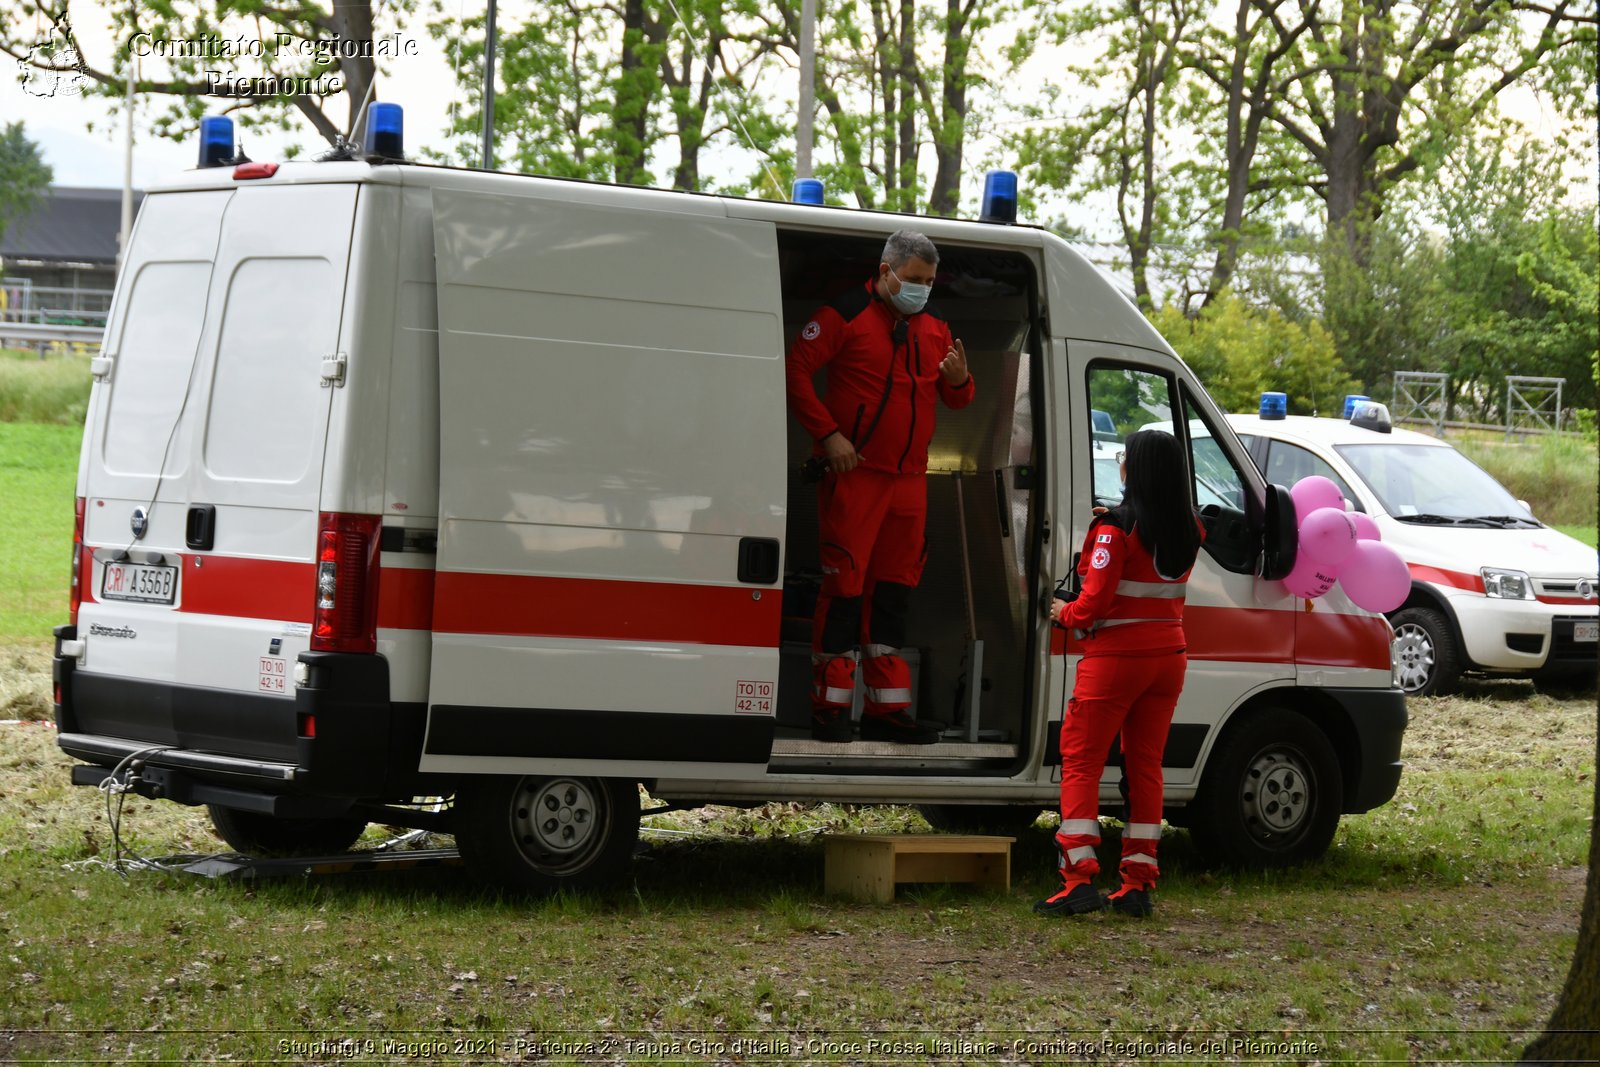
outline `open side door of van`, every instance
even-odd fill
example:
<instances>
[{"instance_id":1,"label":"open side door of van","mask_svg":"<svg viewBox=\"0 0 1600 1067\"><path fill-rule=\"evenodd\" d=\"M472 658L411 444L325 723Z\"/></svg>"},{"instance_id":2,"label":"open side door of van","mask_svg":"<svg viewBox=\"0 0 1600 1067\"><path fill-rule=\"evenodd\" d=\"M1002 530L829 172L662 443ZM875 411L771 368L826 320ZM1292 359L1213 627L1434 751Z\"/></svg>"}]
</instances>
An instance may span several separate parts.
<instances>
[{"instance_id":1,"label":"open side door of van","mask_svg":"<svg viewBox=\"0 0 1600 1067\"><path fill-rule=\"evenodd\" d=\"M681 213L637 209L628 190L579 190L583 201L437 188L433 192L439 316L440 508L428 723L422 771L729 778L761 776L770 755L778 679L785 494L785 412L779 276L775 232L770 224L725 218L717 202L684 198Z\"/></svg>"}]
</instances>

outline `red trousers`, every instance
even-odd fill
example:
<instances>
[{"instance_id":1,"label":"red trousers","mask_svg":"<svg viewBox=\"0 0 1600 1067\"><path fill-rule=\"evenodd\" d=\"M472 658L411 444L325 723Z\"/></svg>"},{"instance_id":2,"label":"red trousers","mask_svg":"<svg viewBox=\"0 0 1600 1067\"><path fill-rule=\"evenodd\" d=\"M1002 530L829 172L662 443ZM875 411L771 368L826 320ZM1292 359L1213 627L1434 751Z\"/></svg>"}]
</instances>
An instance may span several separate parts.
<instances>
[{"instance_id":1,"label":"red trousers","mask_svg":"<svg viewBox=\"0 0 1600 1067\"><path fill-rule=\"evenodd\" d=\"M910 706L910 668L897 653L905 644L910 593L920 580L926 556L927 477L922 473L901 475L859 468L845 474L826 476L819 487L819 552L824 576L814 623L814 708L848 706L858 645L865 653L866 687L865 715L884 714Z\"/></svg>"},{"instance_id":2,"label":"red trousers","mask_svg":"<svg viewBox=\"0 0 1600 1067\"><path fill-rule=\"evenodd\" d=\"M1163 807L1162 756L1176 704L1183 686L1187 660L1185 652L1146 656L1097 655L1084 657L1078 664L1074 691L1061 731L1061 827L1057 836L1064 887L1090 882L1100 870L1095 848L1099 843L1099 787L1112 740L1120 732L1128 789L1129 820L1123 834L1120 870L1123 887L1149 890L1159 874L1156 858Z\"/></svg>"}]
</instances>

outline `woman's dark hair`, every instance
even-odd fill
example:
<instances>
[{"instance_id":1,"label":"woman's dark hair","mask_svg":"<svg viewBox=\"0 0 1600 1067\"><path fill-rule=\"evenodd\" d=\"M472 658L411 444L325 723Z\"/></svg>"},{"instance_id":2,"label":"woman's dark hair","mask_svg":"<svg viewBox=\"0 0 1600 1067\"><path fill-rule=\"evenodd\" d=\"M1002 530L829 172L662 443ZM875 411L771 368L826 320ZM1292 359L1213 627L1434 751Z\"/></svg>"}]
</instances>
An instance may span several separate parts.
<instances>
[{"instance_id":1,"label":"woman's dark hair","mask_svg":"<svg viewBox=\"0 0 1600 1067\"><path fill-rule=\"evenodd\" d=\"M1201 542L1195 516L1190 506L1187 467L1182 446L1175 436L1160 431L1142 430L1128 436L1125 445L1126 488L1122 509L1130 521L1129 526L1152 552L1158 573L1171 579L1184 574L1194 563Z\"/></svg>"}]
</instances>

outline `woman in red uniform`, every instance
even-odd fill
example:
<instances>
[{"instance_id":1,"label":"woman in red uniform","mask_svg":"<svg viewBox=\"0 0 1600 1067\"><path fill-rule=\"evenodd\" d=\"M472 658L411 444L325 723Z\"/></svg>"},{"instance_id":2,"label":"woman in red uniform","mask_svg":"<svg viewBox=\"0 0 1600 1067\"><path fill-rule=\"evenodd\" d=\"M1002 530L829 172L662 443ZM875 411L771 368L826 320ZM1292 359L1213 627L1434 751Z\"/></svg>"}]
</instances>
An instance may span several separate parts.
<instances>
[{"instance_id":1,"label":"woman in red uniform","mask_svg":"<svg viewBox=\"0 0 1600 1067\"><path fill-rule=\"evenodd\" d=\"M1128 436L1121 469L1126 485L1123 503L1096 518L1088 532L1077 567L1082 586L1075 598L1055 600L1051 618L1079 637L1083 654L1061 733L1061 826L1057 835L1063 888L1034 907L1040 914L1084 914L1110 908L1129 915L1146 916L1153 912L1150 894L1158 874L1156 859L1163 807L1162 754L1187 667L1182 619L1186 583L1204 534L1191 506L1186 464L1181 444L1172 434L1144 430ZM1121 887L1107 899L1096 888L1100 782L1112 740L1120 732L1128 786L1129 819L1122 837Z\"/></svg>"}]
</instances>

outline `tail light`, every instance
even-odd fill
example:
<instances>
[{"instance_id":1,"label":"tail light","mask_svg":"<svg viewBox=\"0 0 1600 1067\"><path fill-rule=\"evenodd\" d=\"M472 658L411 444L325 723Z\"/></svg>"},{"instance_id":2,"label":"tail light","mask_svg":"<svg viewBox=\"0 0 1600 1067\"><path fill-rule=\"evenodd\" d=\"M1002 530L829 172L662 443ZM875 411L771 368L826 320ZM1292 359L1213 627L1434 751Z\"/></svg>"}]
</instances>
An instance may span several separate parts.
<instances>
[{"instance_id":1,"label":"tail light","mask_svg":"<svg viewBox=\"0 0 1600 1067\"><path fill-rule=\"evenodd\" d=\"M376 651L376 627L379 568L379 539L380 517L322 512L319 519L315 606L310 647L315 651L369 653Z\"/></svg>"},{"instance_id":2,"label":"tail light","mask_svg":"<svg viewBox=\"0 0 1600 1067\"><path fill-rule=\"evenodd\" d=\"M72 626L77 625L82 598L82 583L85 577L82 566L85 519L85 498L77 497L75 505L75 517L69 603L69 621Z\"/></svg>"}]
</instances>

